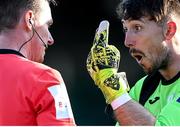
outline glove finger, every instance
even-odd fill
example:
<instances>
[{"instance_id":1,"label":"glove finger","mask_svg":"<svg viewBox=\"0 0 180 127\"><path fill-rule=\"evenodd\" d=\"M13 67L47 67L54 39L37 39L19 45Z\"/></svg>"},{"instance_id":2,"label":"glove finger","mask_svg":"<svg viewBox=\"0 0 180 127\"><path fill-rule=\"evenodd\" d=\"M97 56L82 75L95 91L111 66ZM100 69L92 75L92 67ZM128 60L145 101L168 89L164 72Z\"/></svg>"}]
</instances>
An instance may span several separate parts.
<instances>
[{"instance_id":1,"label":"glove finger","mask_svg":"<svg viewBox=\"0 0 180 127\"><path fill-rule=\"evenodd\" d=\"M105 47L108 45L109 31L109 22L107 20L103 20L99 25L98 29L96 31L94 40L93 45L93 46L97 46L96 47L98 46Z\"/></svg>"}]
</instances>

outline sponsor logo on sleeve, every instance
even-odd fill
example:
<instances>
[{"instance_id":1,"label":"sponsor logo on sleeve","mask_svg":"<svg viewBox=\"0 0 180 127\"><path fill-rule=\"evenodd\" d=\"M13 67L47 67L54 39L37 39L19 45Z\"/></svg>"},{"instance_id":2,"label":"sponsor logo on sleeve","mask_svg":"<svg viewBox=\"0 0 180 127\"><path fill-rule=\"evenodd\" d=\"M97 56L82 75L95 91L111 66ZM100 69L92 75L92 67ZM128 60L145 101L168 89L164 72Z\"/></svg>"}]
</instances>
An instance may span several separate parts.
<instances>
[{"instance_id":1,"label":"sponsor logo on sleeve","mask_svg":"<svg viewBox=\"0 0 180 127\"><path fill-rule=\"evenodd\" d=\"M49 90L51 94L54 99L55 103L56 117L56 119L69 118L73 118L72 110L70 104L68 96L65 85L63 83L59 85L55 85L48 88L48 90Z\"/></svg>"}]
</instances>

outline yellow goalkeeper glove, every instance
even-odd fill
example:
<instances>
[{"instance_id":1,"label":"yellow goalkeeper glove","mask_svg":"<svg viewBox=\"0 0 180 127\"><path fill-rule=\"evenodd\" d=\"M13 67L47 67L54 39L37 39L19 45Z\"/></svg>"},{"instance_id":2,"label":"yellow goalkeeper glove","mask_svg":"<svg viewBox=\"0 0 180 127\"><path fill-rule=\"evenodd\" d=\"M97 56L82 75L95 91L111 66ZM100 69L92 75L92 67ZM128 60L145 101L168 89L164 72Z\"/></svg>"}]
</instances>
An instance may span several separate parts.
<instances>
[{"instance_id":1,"label":"yellow goalkeeper glove","mask_svg":"<svg viewBox=\"0 0 180 127\"><path fill-rule=\"evenodd\" d=\"M96 85L100 88L106 100L106 103L111 104L115 99L124 94L126 94L129 89L129 87L128 83L126 79L126 76L124 72L118 73L117 72L119 67L120 57L120 53L118 49L115 46L111 45L108 44L109 28L109 22L107 21L102 21L99 26L98 30L96 31L94 40L93 45L87 59L87 69L90 75L94 81Z\"/></svg>"}]
</instances>

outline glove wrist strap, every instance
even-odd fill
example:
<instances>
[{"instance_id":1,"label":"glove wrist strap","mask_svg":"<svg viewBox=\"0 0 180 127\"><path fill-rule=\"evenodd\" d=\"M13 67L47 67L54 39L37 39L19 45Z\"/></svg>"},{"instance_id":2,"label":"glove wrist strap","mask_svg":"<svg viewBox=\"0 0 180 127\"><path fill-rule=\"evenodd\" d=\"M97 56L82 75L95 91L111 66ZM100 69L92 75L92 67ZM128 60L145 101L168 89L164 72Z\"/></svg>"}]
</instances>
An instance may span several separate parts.
<instances>
[{"instance_id":1,"label":"glove wrist strap","mask_svg":"<svg viewBox=\"0 0 180 127\"><path fill-rule=\"evenodd\" d=\"M126 93L120 96L114 100L112 101L111 105L113 109L114 110L115 110L119 107L126 103L130 100L131 100L131 98L128 93Z\"/></svg>"}]
</instances>

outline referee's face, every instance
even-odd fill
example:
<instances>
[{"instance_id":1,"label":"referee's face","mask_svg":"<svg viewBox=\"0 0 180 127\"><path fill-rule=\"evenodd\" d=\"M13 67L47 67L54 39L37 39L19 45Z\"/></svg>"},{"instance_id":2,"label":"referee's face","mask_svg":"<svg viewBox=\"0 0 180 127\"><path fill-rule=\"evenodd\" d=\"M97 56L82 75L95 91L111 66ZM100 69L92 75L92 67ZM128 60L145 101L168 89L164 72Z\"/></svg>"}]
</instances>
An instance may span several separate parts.
<instances>
[{"instance_id":1,"label":"referee's face","mask_svg":"<svg viewBox=\"0 0 180 127\"><path fill-rule=\"evenodd\" d=\"M49 4L46 0L39 0L41 1L40 10L35 17L34 26L35 31L34 36L32 40L31 53L31 60L42 63L44 60L45 51L48 47L48 46L53 44L54 42L54 41L49 30L50 24L51 26L53 22L52 18L51 11Z\"/></svg>"}]
</instances>

